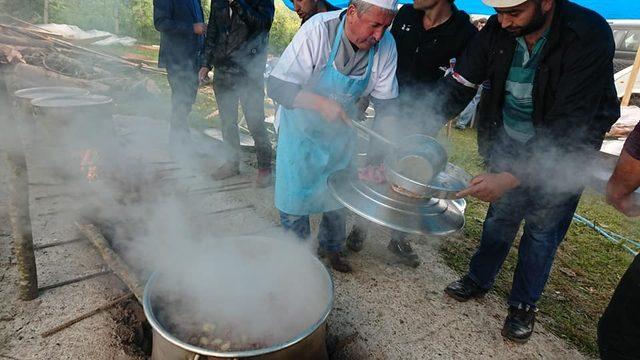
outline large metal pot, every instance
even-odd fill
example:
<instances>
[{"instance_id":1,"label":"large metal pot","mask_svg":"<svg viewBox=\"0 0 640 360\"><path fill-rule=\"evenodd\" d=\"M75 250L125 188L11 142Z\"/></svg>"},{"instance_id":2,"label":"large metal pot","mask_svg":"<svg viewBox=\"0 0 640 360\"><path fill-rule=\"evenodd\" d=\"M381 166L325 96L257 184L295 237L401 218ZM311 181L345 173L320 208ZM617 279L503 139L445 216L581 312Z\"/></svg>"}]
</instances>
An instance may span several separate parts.
<instances>
[{"instance_id":1,"label":"large metal pot","mask_svg":"<svg viewBox=\"0 0 640 360\"><path fill-rule=\"evenodd\" d=\"M25 130L29 132L29 138L34 135L35 126L33 110L31 103L31 101L35 99L65 96L77 96L88 95L89 91L85 89L73 87L66 87L61 86L57 87L38 87L21 89L14 92L14 106L16 117L20 122L24 123Z\"/></svg>"},{"instance_id":2,"label":"large metal pot","mask_svg":"<svg viewBox=\"0 0 640 360\"><path fill-rule=\"evenodd\" d=\"M79 174L80 164L88 151L99 153L101 157L111 156L115 148L115 134L112 115L114 106L113 101L110 97L99 95L79 95L77 96L65 96L38 98L31 101L34 110L35 118L34 136L37 140L36 144L38 149L49 162L54 174L63 178L72 178Z\"/></svg>"},{"instance_id":3,"label":"large metal pot","mask_svg":"<svg viewBox=\"0 0 640 360\"><path fill-rule=\"evenodd\" d=\"M278 360L283 359L320 359L324 360L328 359L325 340L326 330L325 323L333 305L333 282L327 269L320 261L309 253L304 252L308 255L308 260L323 280L327 294L327 302L322 312L317 315L317 320L302 332L293 335L286 341L258 349L235 351L217 351L189 343L182 339L164 324L157 312L168 312L167 308L162 306L163 299L161 294L160 285L162 278L162 273L156 272L149 279L145 287L143 299L143 306L145 314L153 330L153 341L152 360L204 359L218 359L241 358ZM239 242L254 241L274 241L271 239L256 237L243 237L238 239ZM227 276L218 272L214 276ZM296 314L287 314L287 315L295 318ZM238 263L237 267L242 267L243 263ZM232 272L239 269L227 269Z\"/></svg>"}]
</instances>

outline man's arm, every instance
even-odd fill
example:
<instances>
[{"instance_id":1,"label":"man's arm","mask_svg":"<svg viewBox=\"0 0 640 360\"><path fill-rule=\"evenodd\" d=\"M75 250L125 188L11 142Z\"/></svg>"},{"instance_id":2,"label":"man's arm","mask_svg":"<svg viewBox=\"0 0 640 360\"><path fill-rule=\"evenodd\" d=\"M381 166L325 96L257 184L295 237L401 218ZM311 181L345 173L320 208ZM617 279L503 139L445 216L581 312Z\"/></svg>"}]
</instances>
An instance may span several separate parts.
<instances>
[{"instance_id":1,"label":"man's arm","mask_svg":"<svg viewBox=\"0 0 640 360\"><path fill-rule=\"evenodd\" d=\"M255 5L251 5L245 0L231 0L230 5L231 9L238 14L239 17L249 26L255 30L260 30L269 31L273 21L275 9L273 0L258 0Z\"/></svg>"},{"instance_id":2,"label":"man's arm","mask_svg":"<svg viewBox=\"0 0 640 360\"><path fill-rule=\"evenodd\" d=\"M610 179L607 185L607 202L623 213L628 216L640 216L640 197L633 193L640 185L640 125L637 125L626 141L618 162Z\"/></svg>"},{"instance_id":3,"label":"man's arm","mask_svg":"<svg viewBox=\"0 0 640 360\"><path fill-rule=\"evenodd\" d=\"M173 19L173 4L171 0L153 0L153 11L154 27L160 32L166 33L187 34L193 34L194 32L193 23L183 22L177 21Z\"/></svg>"}]
</instances>

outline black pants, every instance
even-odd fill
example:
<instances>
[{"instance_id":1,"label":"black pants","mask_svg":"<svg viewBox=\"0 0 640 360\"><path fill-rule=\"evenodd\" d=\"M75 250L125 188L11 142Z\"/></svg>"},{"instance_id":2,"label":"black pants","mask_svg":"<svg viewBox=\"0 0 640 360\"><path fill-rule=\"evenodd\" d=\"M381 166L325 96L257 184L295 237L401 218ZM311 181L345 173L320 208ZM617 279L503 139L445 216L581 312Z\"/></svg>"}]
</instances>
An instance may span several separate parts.
<instances>
[{"instance_id":1,"label":"black pants","mask_svg":"<svg viewBox=\"0 0 640 360\"><path fill-rule=\"evenodd\" d=\"M240 74L226 74L216 71L213 87L222 123L222 129L223 141L231 147L239 160L240 146L240 141L238 127L238 105L240 102L250 133L254 140L259 170L271 167L272 148L268 137L264 120L264 81L261 76L251 77Z\"/></svg>"},{"instance_id":2,"label":"black pants","mask_svg":"<svg viewBox=\"0 0 640 360\"><path fill-rule=\"evenodd\" d=\"M188 138L189 132L187 118L191 110L196 98L198 87L198 76L195 64L190 62L186 62L183 64L173 64L166 67L168 80L172 92L171 97L172 107L170 125L170 139L177 139L175 138L183 139Z\"/></svg>"},{"instance_id":3,"label":"black pants","mask_svg":"<svg viewBox=\"0 0 640 360\"><path fill-rule=\"evenodd\" d=\"M606 360L623 360L640 359L640 256L636 256L634 260L621 279L611 299L600 320L598 328L598 343L601 359Z\"/></svg>"}]
</instances>

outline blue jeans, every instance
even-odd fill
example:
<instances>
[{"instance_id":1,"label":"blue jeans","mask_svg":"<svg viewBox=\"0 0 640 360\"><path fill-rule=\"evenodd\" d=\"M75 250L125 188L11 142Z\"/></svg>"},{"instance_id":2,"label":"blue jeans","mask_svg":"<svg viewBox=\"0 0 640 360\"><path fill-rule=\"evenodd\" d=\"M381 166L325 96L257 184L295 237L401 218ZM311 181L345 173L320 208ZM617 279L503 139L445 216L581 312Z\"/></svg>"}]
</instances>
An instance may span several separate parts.
<instances>
[{"instance_id":1,"label":"blue jeans","mask_svg":"<svg viewBox=\"0 0 640 360\"><path fill-rule=\"evenodd\" d=\"M319 246L328 253L334 253L342 250L342 245L346 238L346 211L343 209L323 213L317 237L319 241ZM287 214L280 210L280 218L282 227L287 231L292 231L300 240L307 240L310 236L310 223L308 215L299 216Z\"/></svg>"},{"instance_id":2,"label":"blue jeans","mask_svg":"<svg viewBox=\"0 0 640 360\"><path fill-rule=\"evenodd\" d=\"M534 307L541 295L546 284L557 248L564 237L570 225L581 194L552 194L525 188L515 188L490 205L485 220L480 245L471 260L468 276L481 287L488 290L493 284L496 276L509 252L522 220L525 222L523 234L520 241L517 265L515 269L510 297L508 301L510 305L526 304Z\"/></svg>"}]
</instances>

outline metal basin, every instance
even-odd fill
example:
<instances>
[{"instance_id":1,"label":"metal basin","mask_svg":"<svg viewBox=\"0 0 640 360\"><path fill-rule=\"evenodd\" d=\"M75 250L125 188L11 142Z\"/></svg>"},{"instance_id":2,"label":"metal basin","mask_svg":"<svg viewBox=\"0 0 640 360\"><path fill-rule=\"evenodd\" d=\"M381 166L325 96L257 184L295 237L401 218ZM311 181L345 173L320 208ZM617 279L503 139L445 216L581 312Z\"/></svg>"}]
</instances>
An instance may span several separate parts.
<instances>
[{"instance_id":1,"label":"metal basin","mask_svg":"<svg viewBox=\"0 0 640 360\"><path fill-rule=\"evenodd\" d=\"M152 359L156 360L249 358L254 359L320 359L324 360L328 359L325 341L326 327L325 323L333 304L333 283L330 275L325 266L307 251L302 260L312 264L310 269L315 279L319 279L318 284L322 283L324 288L318 290L327 295L322 311L316 314L310 314L306 317L316 319L301 332L283 336L287 340L248 350L230 350L226 351L216 350L191 343L170 326L171 321L165 320L167 312L175 311L166 306L167 301L162 288L175 282L169 280L159 272L154 273L149 279L145 287L143 302L144 312L153 329L153 346ZM274 239L254 236L235 238L239 244L248 244L261 246L269 243L273 244ZM224 270L230 272L246 272L249 267L243 266L243 262L238 262L231 268ZM179 319L190 319L195 315L198 320L205 316L199 314L186 314L178 313ZM213 270L211 276L227 277L229 273ZM262 257L274 256L270 250L266 251L258 250ZM293 318L301 314L287 313L286 317ZM298 291L306 291L311 290L302 288ZM208 296L204 303L211 301ZM194 299L197 303L203 299ZM164 277L165 284L161 284ZM227 289L220 289L223 293ZM272 324L275 329L277 324ZM245 299L238 299L239 302ZM212 303L211 308L216 304Z\"/></svg>"},{"instance_id":2,"label":"metal basin","mask_svg":"<svg viewBox=\"0 0 640 360\"><path fill-rule=\"evenodd\" d=\"M18 120L25 123L26 129L30 135L34 135L34 115L31 101L35 99L64 96L77 96L88 95L89 91L85 89L73 87L35 87L33 88L27 88L15 91L14 96L15 103L14 104L15 113ZM24 138L29 138L28 136Z\"/></svg>"},{"instance_id":3,"label":"metal basin","mask_svg":"<svg viewBox=\"0 0 640 360\"><path fill-rule=\"evenodd\" d=\"M445 150L435 139L428 136L420 135L413 135L403 139L401 145L394 151L385 157L384 161L385 171L385 176L388 182L404 189L411 193L428 197L432 197L427 195L428 186L434 178L446 168L448 157Z\"/></svg>"}]
</instances>

